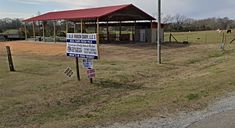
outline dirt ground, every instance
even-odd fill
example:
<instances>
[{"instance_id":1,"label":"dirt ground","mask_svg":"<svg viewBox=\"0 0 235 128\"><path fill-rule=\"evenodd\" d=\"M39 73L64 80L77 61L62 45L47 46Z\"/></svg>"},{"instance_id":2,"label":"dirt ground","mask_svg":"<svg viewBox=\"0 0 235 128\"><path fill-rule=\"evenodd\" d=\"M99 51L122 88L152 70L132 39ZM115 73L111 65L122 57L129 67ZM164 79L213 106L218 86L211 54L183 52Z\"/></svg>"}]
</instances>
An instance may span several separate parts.
<instances>
[{"instance_id":1,"label":"dirt ground","mask_svg":"<svg viewBox=\"0 0 235 128\"><path fill-rule=\"evenodd\" d=\"M18 54L18 53L21 54L23 52L27 52L39 54L46 55L61 55L65 54L66 48L66 44L58 43L55 45L56 44L43 43L27 41L28 42L22 41L14 41L12 42L1 42L0 45L1 47L6 46L10 46L15 53Z\"/></svg>"},{"instance_id":2,"label":"dirt ground","mask_svg":"<svg viewBox=\"0 0 235 128\"><path fill-rule=\"evenodd\" d=\"M131 59L152 59L152 57L156 56L156 44L150 43L152 44L143 44L130 43L126 44L100 44L100 49L99 51L101 56L101 60L103 58L125 59L127 59L124 57L131 57ZM13 41L11 42L0 42L0 51L4 49L3 47L8 46L10 46L12 51L16 54L20 55L25 53L29 53L41 55L55 56L57 55L62 56L66 56L66 43L46 43L42 42L26 41ZM190 45L188 44L171 44L165 43L162 47L163 50L164 48L164 53L162 54L173 54L177 48L182 48L187 47ZM118 49L114 52L113 53L113 48ZM136 53L143 53L137 56ZM126 56L126 54L130 55L131 56ZM145 56L147 54L150 56ZM129 49L130 47L130 50L126 50Z\"/></svg>"}]
</instances>

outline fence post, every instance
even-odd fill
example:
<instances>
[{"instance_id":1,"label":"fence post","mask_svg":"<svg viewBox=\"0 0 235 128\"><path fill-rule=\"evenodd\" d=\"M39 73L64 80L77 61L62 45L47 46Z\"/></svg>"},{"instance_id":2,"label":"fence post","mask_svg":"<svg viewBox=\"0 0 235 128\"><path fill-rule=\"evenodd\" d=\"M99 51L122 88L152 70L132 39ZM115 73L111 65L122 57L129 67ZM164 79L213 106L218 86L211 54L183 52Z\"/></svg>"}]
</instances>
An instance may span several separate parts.
<instances>
[{"instance_id":1,"label":"fence post","mask_svg":"<svg viewBox=\"0 0 235 128\"><path fill-rule=\"evenodd\" d=\"M14 67L11 53L10 46L6 46L7 53L9 65L10 71L15 71Z\"/></svg>"},{"instance_id":2,"label":"fence post","mask_svg":"<svg viewBox=\"0 0 235 128\"><path fill-rule=\"evenodd\" d=\"M170 44L171 42L171 38L172 34L170 32L169 39Z\"/></svg>"}]
</instances>

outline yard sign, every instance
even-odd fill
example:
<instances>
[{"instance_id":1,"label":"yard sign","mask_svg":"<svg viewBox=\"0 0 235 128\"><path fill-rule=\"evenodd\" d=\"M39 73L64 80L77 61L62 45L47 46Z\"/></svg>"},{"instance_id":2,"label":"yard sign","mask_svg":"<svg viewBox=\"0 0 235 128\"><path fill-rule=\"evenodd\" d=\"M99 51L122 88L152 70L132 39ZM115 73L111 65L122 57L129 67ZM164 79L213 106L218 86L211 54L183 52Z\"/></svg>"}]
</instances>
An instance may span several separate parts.
<instances>
[{"instance_id":1,"label":"yard sign","mask_svg":"<svg viewBox=\"0 0 235 128\"><path fill-rule=\"evenodd\" d=\"M87 68L88 78L90 78L90 82L93 83L92 77L93 79L95 76L95 70L91 68L93 68L92 58L93 59L97 59L99 58L98 47L97 45L98 41L96 33L92 34L80 33L67 33L66 38L67 45L66 46L66 52L67 56L74 57L76 58L76 65L78 80L80 80L79 66L78 62L78 58L82 58L84 59L83 64L84 62L84 67Z\"/></svg>"},{"instance_id":2,"label":"yard sign","mask_svg":"<svg viewBox=\"0 0 235 128\"><path fill-rule=\"evenodd\" d=\"M88 69L92 69L93 67L93 63L92 59L86 58L84 59L83 60L83 64L84 68Z\"/></svg>"},{"instance_id":3,"label":"yard sign","mask_svg":"<svg viewBox=\"0 0 235 128\"><path fill-rule=\"evenodd\" d=\"M68 56L82 58L98 59L98 51L97 42L97 38L96 34L74 33L67 33L67 39L66 37L67 43L66 51L67 55Z\"/></svg>"},{"instance_id":4,"label":"yard sign","mask_svg":"<svg viewBox=\"0 0 235 128\"><path fill-rule=\"evenodd\" d=\"M94 78L96 73L95 74L95 69L88 69L87 72L88 78Z\"/></svg>"}]
</instances>

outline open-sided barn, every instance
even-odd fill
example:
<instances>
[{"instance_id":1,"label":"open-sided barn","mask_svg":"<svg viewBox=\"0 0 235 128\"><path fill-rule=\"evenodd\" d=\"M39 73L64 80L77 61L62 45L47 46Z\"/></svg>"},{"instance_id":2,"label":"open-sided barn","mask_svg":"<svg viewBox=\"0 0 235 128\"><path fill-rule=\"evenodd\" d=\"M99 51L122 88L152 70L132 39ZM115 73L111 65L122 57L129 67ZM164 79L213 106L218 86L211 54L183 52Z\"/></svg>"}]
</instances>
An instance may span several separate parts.
<instances>
[{"instance_id":1,"label":"open-sided barn","mask_svg":"<svg viewBox=\"0 0 235 128\"><path fill-rule=\"evenodd\" d=\"M56 41L56 22L61 21L66 21L66 28L65 32L67 33L69 28L69 22L74 24L74 33L77 30L82 33L88 33L87 30L88 28L92 27L95 29L90 29L92 33L98 33L101 42L121 41L125 41L132 42L132 41L139 42L156 42L157 38L157 23L155 22L155 18L146 13L132 4L127 5L109 6L103 7L93 8L74 10L58 11L54 12L50 12L34 17L24 20L27 23L32 23L33 27L33 38L36 38L35 31L35 22L41 21L54 21L54 41ZM40 35L45 42L45 24L42 22L42 35ZM161 33L161 40L164 41L163 34L163 28ZM128 32L123 32L123 28L127 29ZM163 27L165 25L162 25L162 29ZM25 28L26 30L26 25ZM27 35L26 36L27 39Z\"/></svg>"}]
</instances>

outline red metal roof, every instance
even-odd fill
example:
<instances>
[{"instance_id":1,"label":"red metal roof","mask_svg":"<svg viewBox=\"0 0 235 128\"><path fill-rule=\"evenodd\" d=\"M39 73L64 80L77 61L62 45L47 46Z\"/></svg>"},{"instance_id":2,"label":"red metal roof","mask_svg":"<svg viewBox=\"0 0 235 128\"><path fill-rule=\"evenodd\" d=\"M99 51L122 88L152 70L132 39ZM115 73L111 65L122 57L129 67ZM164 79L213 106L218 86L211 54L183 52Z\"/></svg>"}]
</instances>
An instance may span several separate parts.
<instances>
[{"instance_id":1,"label":"red metal roof","mask_svg":"<svg viewBox=\"0 0 235 128\"><path fill-rule=\"evenodd\" d=\"M120 11L124 10L128 8L133 10L136 12L141 13L142 17L143 17L144 14L145 20L155 20L155 18L154 18L138 8L131 4L126 5L110 6L104 7L92 8L86 9L72 10L60 11L54 12L50 12L34 17L24 20L26 22L39 21L56 20L71 20L88 19L94 19L104 17L114 13Z\"/></svg>"}]
</instances>

